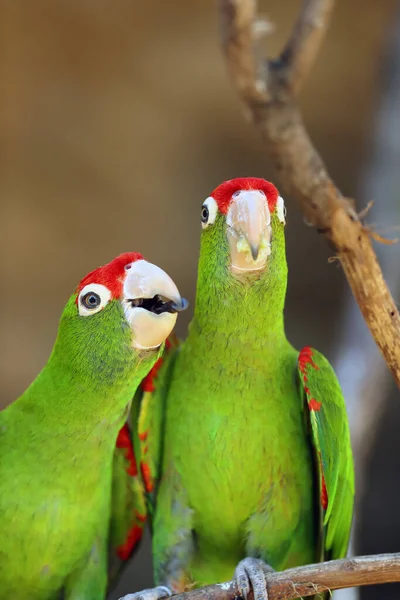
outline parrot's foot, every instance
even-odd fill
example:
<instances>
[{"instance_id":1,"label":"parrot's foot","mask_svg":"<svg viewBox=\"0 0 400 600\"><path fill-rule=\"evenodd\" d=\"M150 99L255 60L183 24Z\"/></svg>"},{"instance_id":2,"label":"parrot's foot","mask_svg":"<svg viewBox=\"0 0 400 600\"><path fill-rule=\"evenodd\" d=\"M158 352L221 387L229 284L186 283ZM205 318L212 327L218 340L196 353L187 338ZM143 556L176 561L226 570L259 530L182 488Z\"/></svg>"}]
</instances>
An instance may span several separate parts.
<instances>
[{"instance_id":1,"label":"parrot's foot","mask_svg":"<svg viewBox=\"0 0 400 600\"><path fill-rule=\"evenodd\" d=\"M156 586L158 587L146 589L135 593L126 595L118 600L161 600L162 598L166 598L172 595L171 591L168 587L164 586Z\"/></svg>"},{"instance_id":2,"label":"parrot's foot","mask_svg":"<svg viewBox=\"0 0 400 600\"><path fill-rule=\"evenodd\" d=\"M243 599L246 600L247 596L251 589L253 590L254 600L268 600L267 581L269 573L275 572L273 568L263 561L255 558L247 557L238 563L236 568L234 577Z\"/></svg>"}]
</instances>

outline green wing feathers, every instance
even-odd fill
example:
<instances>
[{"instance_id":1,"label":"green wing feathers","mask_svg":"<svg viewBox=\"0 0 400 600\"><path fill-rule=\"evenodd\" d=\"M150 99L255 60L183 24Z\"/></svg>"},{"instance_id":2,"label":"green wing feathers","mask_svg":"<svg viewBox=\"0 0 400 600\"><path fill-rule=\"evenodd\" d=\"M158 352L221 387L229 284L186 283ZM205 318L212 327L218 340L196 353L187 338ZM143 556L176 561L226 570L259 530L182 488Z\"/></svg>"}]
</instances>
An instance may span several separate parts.
<instances>
[{"instance_id":1,"label":"green wing feathers","mask_svg":"<svg viewBox=\"0 0 400 600\"><path fill-rule=\"evenodd\" d=\"M166 342L164 353L141 383L133 399L129 417L131 429L127 422L119 432L113 461L112 506L110 528L110 580L115 577L123 565L132 555L142 536L149 509L152 513L152 502L161 464L161 431L164 412L163 393L166 388L166 378L169 372L168 365L178 344L177 338L172 334Z\"/></svg>"},{"instance_id":2,"label":"green wing feathers","mask_svg":"<svg viewBox=\"0 0 400 600\"><path fill-rule=\"evenodd\" d=\"M150 514L153 513L156 495L157 484L160 478L162 455L162 435L164 420L165 399L168 391L168 382L171 372L172 362L175 357L179 342L175 335L171 335L166 341L164 353L141 383L134 399L131 414L131 421L134 434L134 441L135 453L138 458L139 466L147 502L147 508Z\"/></svg>"},{"instance_id":3,"label":"green wing feathers","mask_svg":"<svg viewBox=\"0 0 400 600\"><path fill-rule=\"evenodd\" d=\"M112 582L124 564L132 555L142 536L147 516L145 493L133 449L133 442L129 427L125 423L118 435L113 461L112 500L110 526L109 578Z\"/></svg>"},{"instance_id":4,"label":"green wing feathers","mask_svg":"<svg viewBox=\"0 0 400 600\"><path fill-rule=\"evenodd\" d=\"M155 491L161 465L161 435L164 411L164 396L167 385L166 380L169 375L169 365L178 344L177 338L173 334L166 342L164 353L141 383L133 399L129 418L131 427L126 423L121 429L118 435L113 461L112 505L110 527L109 577L112 582L122 567L135 551L142 536L148 513L152 513Z\"/></svg>"},{"instance_id":5,"label":"green wing feathers","mask_svg":"<svg viewBox=\"0 0 400 600\"><path fill-rule=\"evenodd\" d=\"M319 481L320 502L323 531L323 538L322 542L324 559L334 559L344 557L347 551L353 514L354 494L354 470L346 406L340 386L332 367L324 356L310 347L306 347L301 350L298 360L298 371L311 427L312 441L315 451Z\"/></svg>"}]
</instances>

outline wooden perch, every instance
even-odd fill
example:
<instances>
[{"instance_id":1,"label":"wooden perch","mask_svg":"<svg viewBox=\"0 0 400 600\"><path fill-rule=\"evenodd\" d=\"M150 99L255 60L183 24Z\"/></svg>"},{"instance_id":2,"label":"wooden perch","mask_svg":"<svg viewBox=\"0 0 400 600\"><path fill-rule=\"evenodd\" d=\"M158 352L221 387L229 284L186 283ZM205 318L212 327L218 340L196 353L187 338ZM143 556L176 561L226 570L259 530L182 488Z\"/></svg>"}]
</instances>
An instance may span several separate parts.
<instances>
[{"instance_id":1,"label":"wooden perch","mask_svg":"<svg viewBox=\"0 0 400 600\"><path fill-rule=\"evenodd\" d=\"M314 62L329 22L334 0L304 0L302 9L289 40L281 55L275 60L256 60L254 31L257 27L256 0L218 0L220 16L222 42L229 73L251 119L262 135L272 164L276 170L281 189L298 201L308 221L322 233L336 252L363 316L397 383L400 388L400 317L395 303L385 282L371 242L371 233L361 222L350 200L343 197L332 181L322 160L313 145L304 126L295 98Z\"/></svg>"},{"instance_id":2,"label":"wooden perch","mask_svg":"<svg viewBox=\"0 0 400 600\"><path fill-rule=\"evenodd\" d=\"M267 585L269 600L289 600L343 588L394 582L400 582L400 553L395 553L351 558L304 566L274 573L268 576ZM173 596L173 600L234 600L241 596L235 582L231 581L226 583L208 586ZM254 600L251 593L248 600Z\"/></svg>"}]
</instances>

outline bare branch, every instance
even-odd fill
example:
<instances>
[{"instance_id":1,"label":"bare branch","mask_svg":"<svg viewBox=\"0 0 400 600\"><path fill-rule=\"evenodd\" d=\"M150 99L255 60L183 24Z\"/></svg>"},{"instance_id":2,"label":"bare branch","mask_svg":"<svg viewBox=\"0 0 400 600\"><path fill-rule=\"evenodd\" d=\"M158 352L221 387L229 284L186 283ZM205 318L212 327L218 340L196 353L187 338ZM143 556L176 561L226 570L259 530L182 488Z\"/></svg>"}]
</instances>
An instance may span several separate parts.
<instances>
[{"instance_id":1,"label":"bare branch","mask_svg":"<svg viewBox=\"0 0 400 600\"><path fill-rule=\"evenodd\" d=\"M303 7L286 46L281 55L281 63L286 67L285 71L286 83L294 95L298 92L314 63L323 40L334 4L334 0L303 0Z\"/></svg>"},{"instance_id":2,"label":"bare branch","mask_svg":"<svg viewBox=\"0 0 400 600\"><path fill-rule=\"evenodd\" d=\"M262 72L262 66L254 61L254 54L256 39L255 32L257 28L256 13L256 0L248 0L244 2L237 0L222 0L220 13L222 41L225 49L228 69L237 89L244 100L248 102L261 102L267 100L266 86Z\"/></svg>"},{"instance_id":3,"label":"bare branch","mask_svg":"<svg viewBox=\"0 0 400 600\"><path fill-rule=\"evenodd\" d=\"M323 233L336 252L363 316L397 383L400 388L400 318L397 308L385 282L372 246L370 233L361 223L353 207L353 202L343 197L330 178L325 166L308 135L290 89L287 84L287 64L278 60L256 64L252 44L253 24L256 18L255 0L218 0L221 17L223 45L229 71L239 94L244 102L252 120L262 135L271 161L275 168L283 191L296 199L310 223ZM300 18L289 43L290 50L283 53L289 66L289 79L295 90L299 87L301 80L311 66L327 25L320 24L318 30L303 23ZM309 12L313 6L320 19L328 18L332 2L309 0L304 6L302 15Z\"/></svg>"},{"instance_id":4,"label":"bare branch","mask_svg":"<svg viewBox=\"0 0 400 600\"><path fill-rule=\"evenodd\" d=\"M351 587L387 583L400 581L400 553L395 553L351 558L304 566L272 574L268 577L267 586L269 600L291 600L333 590ZM240 596L240 592L235 583L231 581L226 583L208 586L174 596L174 600L237 600ZM248 600L253 600L251 593Z\"/></svg>"}]
</instances>

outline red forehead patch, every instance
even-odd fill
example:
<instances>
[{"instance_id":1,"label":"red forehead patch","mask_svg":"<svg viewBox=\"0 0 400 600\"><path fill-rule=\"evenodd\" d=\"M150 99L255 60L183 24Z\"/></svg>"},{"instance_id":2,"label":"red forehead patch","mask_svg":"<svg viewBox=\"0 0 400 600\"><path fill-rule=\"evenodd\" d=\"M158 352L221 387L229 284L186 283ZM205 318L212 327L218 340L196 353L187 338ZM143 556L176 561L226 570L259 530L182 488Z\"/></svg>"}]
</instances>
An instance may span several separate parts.
<instances>
[{"instance_id":1,"label":"red forehead patch","mask_svg":"<svg viewBox=\"0 0 400 600\"><path fill-rule=\"evenodd\" d=\"M141 254L133 252L129 252L120 255L109 263L96 269L85 276L81 281L76 290L77 295L86 285L93 283L101 284L107 287L110 291L113 299L119 298L122 294L123 285L125 273L125 267L132 262L143 259Z\"/></svg>"},{"instance_id":2,"label":"red forehead patch","mask_svg":"<svg viewBox=\"0 0 400 600\"><path fill-rule=\"evenodd\" d=\"M271 214L275 209L279 193L276 187L271 183L261 178L250 178L242 177L229 180L219 185L211 194L211 195L215 200L221 213L226 214L233 195L236 192L242 190L262 190L265 194Z\"/></svg>"}]
</instances>

